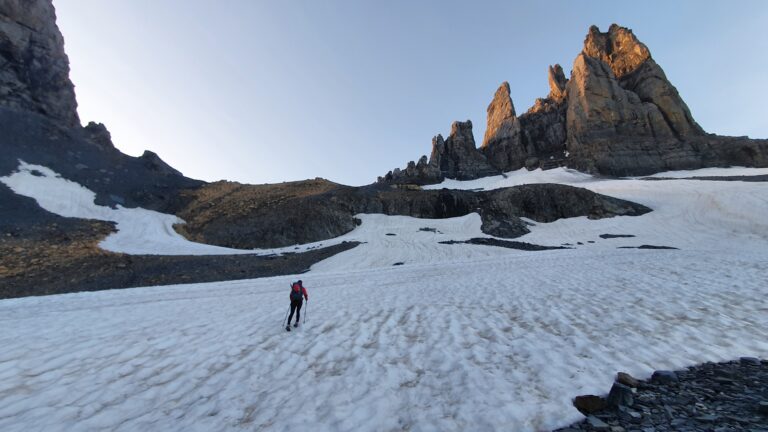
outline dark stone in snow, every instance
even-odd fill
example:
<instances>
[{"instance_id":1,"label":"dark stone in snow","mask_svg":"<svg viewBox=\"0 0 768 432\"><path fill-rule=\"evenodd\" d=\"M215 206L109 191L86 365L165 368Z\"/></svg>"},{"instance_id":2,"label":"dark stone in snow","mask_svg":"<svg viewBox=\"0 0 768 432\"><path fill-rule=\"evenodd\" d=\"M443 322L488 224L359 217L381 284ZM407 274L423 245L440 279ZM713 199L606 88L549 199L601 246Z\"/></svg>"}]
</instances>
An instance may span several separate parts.
<instances>
[{"instance_id":1,"label":"dark stone in snow","mask_svg":"<svg viewBox=\"0 0 768 432\"><path fill-rule=\"evenodd\" d=\"M524 242L500 240L492 238L473 238L466 241L461 241L451 240L438 242L441 244L470 244L479 245L494 246L527 251L536 251L560 249L570 249L570 248L555 246L544 246L527 243Z\"/></svg>"},{"instance_id":2,"label":"dark stone in snow","mask_svg":"<svg viewBox=\"0 0 768 432\"><path fill-rule=\"evenodd\" d=\"M639 384L638 380L633 377L627 373L623 372L617 372L616 382L617 382L629 387L636 388Z\"/></svg>"},{"instance_id":3,"label":"dark stone in snow","mask_svg":"<svg viewBox=\"0 0 768 432\"><path fill-rule=\"evenodd\" d=\"M630 238L635 237L634 235L624 234L601 234L599 237L603 239L622 238Z\"/></svg>"},{"instance_id":4,"label":"dark stone in snow","mask_svg":"<svg viewBox=\"0 0 768 432\"><path fill-rule=\"evenodd\" d=\"M640 249L661 250L679 250L678 248L674 247L666 246L646 245L643 245L639 246L622 246L617 248L627 249L631 248Z\"/></svg>"},{"instance_id":5,"label":"dark stone in snow","mask_svg":"<svg viewBox=\"0 0 768 432\"><path fill-rule=\"evenodd\" d=\"M574 407L582 413L586 415L603 410L606 406L606 402L604 398L599 396L593 395L581 395L574 398L573 403Z\"/></svg>"}]
</instances>

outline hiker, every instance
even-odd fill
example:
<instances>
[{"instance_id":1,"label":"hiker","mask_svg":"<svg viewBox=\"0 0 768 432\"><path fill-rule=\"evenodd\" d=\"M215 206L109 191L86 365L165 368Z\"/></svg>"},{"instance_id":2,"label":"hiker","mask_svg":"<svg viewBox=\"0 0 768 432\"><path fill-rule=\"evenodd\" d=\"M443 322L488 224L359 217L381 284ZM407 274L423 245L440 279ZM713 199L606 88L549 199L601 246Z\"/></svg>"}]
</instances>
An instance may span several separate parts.
<instances>
[{"instance_id":1,"label":"hiker","mask_svg":"<svg viewBox=\"0 0 768 432\"><path fill-rule=\"evenodd\" d=\"M308 302L308 296L307 291L303 284L302 280L299 280L291 285L290 300L290 314L287 321L286 330L290 332L290 323L295 311L296 313L296 320L293 327L298 327L300 316L300 312L305 298Z\"/></svg>"}]
</instances>

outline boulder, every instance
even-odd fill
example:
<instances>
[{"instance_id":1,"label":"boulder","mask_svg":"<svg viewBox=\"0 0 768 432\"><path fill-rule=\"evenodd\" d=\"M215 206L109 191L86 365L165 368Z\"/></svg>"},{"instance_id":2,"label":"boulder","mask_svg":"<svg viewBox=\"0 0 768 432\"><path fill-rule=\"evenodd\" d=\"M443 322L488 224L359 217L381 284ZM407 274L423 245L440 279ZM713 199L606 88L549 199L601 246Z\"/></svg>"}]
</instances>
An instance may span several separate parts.
<instances>
[{"instance_id":1,"label":"boulder","mask_svg":"<svg viewBox=\"0 0 768 432\"><path fill-rule=\"evenodd\" d=\"M616 382L617 382L629 387L633 388L637 388L639 385L639 381L633 377L629 374L624 372L617 372Z\"/></svg>"},{"instance_id":2,"label":"boulder","mask_svg":"<svg viewBox=\"0 0 768 432\"><path fill-rule=\"evenodd\" d=\"M607 406L605 399L602 397L594 395L581 395L573 399L573 406L583 414L588 415L593 413L598 412L606 408Z\"/></svg>"},{"instance_id":3,"label":"boulder","mask_svg":"<svg viewBox=\"0 0 768 432\"><path fill-rule=\"evenodd\" d=\"M612 387L607 398L606 402L608 406L616 408L620 406L631 406L634 404L634 400L632 390L629 386L616 382L615 381Z\"/></svg>"},{"instance_id":4,"label":"boulder","mask_svg":"<svg viewBox=\"0 0 768 432\"><path fill-rule=\"evenodd\" d=\"M658 370L653 373L651 378L651 382L661 384L667 384L676 383L680 380L676 372L672 371L664 370Z\"/></svg>"}]
</instances>

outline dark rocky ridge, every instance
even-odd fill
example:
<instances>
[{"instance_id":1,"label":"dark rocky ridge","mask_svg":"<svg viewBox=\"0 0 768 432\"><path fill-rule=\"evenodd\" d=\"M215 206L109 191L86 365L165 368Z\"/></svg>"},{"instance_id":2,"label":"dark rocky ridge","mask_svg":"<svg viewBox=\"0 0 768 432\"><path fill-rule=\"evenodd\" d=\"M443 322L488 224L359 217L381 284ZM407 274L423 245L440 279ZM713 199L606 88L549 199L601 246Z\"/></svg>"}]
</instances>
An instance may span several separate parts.
<instances>
[{"instance_id":1,"label":"dark rocky ridge","mask_svg":"<svg viewBox=\"0 0 768 432\"><path fill-rule=\"evenodd\" d=\"M761 167L768 166L768 140L718 136L705 133L693 118L688 107L652 57L648 48L637 39L631 30L614 24L604 33L594 26L590 28L582 51L575 59L570 79L566 79L560 64L549 67L550 94L539 100L524 115L516 116L507 82L502 83L488 108L488 127L480 149L472 149L465 145L461 151L451 151L434 140L430 163L440 160L431 170L395 170L380 178L381 183L426 184L448 178L467 179L485 176L490 172L563 165L587 172L613 176L644 175L662 171L733 165ZM464 170L454 171L454 166L464 166ZM464 133L463 143L471 141Z\"/></svg>"},{"instance_id":2,"label":"dark rocky ridge","mask_svg":"<svg viewBox=\"0 0 768 432\"><path fill-rule=\"evenodd\" d=\"M188 223L176 228L190 239L206 243L236 248L275 247L326 240L346 233L358 226L354 215L360 213L375 213L410 216L421 218L445 218L462 216L477 211L481 215L483 232L497 237L514 238L530 232L521 217L529 218L540 222L551 222L560 218L586 216L596 219L621 215L640 215L651 211L645 206L594 193L585 189L553 184L534 184L481 192L457 190L417 190L373 185L365 187L351 187L319 180L260 186L223 182L211 184L188 192L189 196L183 198L190 203L177 214Z\"/></svg>"},{"instance_id":3,"label":"dark rocky ridge","mask_svg":"<svg viewBox=\"0 0 768 432\"><path fill-rule=\"evenodd\" d=\"M146 151L141 157L133 157L123 154L112 145L107 131L102 125L90 124L84 128L78 127L69 128L36 113L13 110L0 106L0 143L3 153L0 157L0 176L8 175L18 168L19 160L48 167L67 179L81 184L97 194L96 204L113 206L118 204L128 207L142 207L169 213L173 213L182 206L179 193L181 189L199 187L203 182L185 177L161 160L154 152Z\"/></svg>"}]
</instances>

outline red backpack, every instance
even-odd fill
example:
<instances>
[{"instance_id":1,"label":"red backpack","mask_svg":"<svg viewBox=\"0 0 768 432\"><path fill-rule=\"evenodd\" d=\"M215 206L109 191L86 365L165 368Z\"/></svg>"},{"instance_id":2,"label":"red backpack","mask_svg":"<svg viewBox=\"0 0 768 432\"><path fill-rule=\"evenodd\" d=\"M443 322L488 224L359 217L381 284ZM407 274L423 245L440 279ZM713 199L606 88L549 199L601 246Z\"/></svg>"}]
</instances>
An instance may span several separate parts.
<instances>
[{"instance_id":1,"label":"red backpack","mask_svg":"<svg viewBox=\"0 0 768 432\"><path fill-rule=\"evenodd\" d=\"M296 283L291 284L291 288L290 299L293 301L298 301L302 300L302 286L300 285L296 282Z\"/></svg>"}]
</instances>

